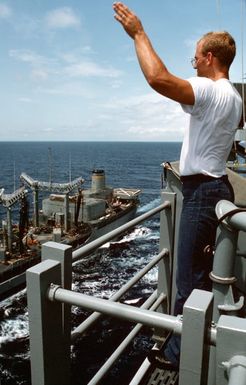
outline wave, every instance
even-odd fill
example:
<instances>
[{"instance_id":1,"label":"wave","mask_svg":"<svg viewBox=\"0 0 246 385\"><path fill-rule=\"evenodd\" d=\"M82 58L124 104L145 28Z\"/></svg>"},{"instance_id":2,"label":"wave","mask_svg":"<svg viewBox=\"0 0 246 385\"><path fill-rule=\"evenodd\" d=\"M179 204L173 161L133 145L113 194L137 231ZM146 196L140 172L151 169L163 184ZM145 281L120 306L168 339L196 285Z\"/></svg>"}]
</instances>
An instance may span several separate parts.
<instances>
[{"instance_id":1,"label":"wave","mask_svg":"<svg viewBox=\"0 0 246 385\"><path fill-rule=\"evenodd\" d=\"M138 208L137 213L138 214L142 214L156 207L161 204L161 199L159 198L157 198L148 203Z\"/></svg>"},{"instance_id":2,"label":"wave","mask_svg":"<svg viewBox=\"0 0 246 385\"><path fill-rule=\"evenodd\" d=\"M29 331L28 316L26 312L25 314L21 315L20 315L15 319L8 319L4 321L1 322L1 331L0 342L0 346L5 343L15 341L19 339L27 338L29 335Z\"/></svg>"},{"instance_id":3,"label":"wave","mask_svg":"<svg viewBox=\"0 0 246 385\"><path fill-rule=\"evenodd\" d=\"M140 240L144 239L148 240L153 239L158 239L159 237L159 225L158 227L158 231L153 232L152 229L146 226L140 226L142 225L135 227L132 231L124 236L120 240L108 242L101 246L100 249L110 249L110 247L114 247L113 246L122 244L123 245L130 243L136 240Z\"/></svg>"},{"instance_id":4,"label":"wave","mask_svg":"<svg viewBox=\"0 0 246 385\"><path fill-rule=\"evenodd\" d=\"M18 301L22 300L22 299L26 294L26 288L16 293L1 301L0 305L0 309L2 309L6 307L11 305L14 301Z\"/></svg>"},{"instance_id":5,"label":"wave","mask_svg":"<svg viewBox=\"0 0 246 385\"><path fill-rule=\"evenodd\" d=\"M122 239L117 242L112 242L112 244L116 243L120 244L121 243L128 243L137 239L145 238L149 236L152 232L150 228L142 226L138 227L137 227L129 234L125 235Z\"/></svg>"}]
</instances>

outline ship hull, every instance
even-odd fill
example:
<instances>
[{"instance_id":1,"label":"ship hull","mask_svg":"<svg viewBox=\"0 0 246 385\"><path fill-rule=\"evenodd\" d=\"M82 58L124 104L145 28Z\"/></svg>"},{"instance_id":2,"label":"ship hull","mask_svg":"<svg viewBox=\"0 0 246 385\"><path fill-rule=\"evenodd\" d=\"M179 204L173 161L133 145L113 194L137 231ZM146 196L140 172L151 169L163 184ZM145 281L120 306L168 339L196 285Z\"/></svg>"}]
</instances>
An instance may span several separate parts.
<instances>
[{"instance_id":1,"label":"ship hull","mask_svg":"<svg viewBox=\"0 0 246 385\"><path fill-rule=\"evenodd\" d=\"M34 252L26 257L21 257L16 263L9 265L0 264L0 300L5 298L21 289L25 287L26 279L25 275L25 271L32 266L40 262L41 258L40 252ZM137 208L137 204L132 204L130 207L119 213L114 216L93 224L91 226L92 231L87 238L84 234L78 235L72 240L67 239L61 242L62 243L70 244L73 248L80 247L84 244L87 244L92 241L102 236L126 223L132 219L133 219L136 214ZM47 237L47 241L49 240Z\"/></svg>"}]
</instances>

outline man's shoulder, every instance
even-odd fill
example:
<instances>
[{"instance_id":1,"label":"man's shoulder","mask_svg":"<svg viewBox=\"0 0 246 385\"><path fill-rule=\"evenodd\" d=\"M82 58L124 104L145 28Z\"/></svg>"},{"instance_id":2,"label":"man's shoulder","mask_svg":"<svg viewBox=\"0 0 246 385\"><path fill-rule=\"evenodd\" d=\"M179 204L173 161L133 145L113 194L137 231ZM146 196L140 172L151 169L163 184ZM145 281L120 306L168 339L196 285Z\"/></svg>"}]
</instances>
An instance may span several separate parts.
<instances>
[{"instance_id":1,"label":"man's shoulder","mask_svg":"<svg viewBox=\"0 0 246 385\"><path fill-rule=\"evenodd\" d=\"M197 76L198 77L192 77L186 80L190 82L191 86L192 86L196 101L200 100L202 97L202 100L204 100L211 96L213 94L214 90L214 81L211 79L210 78Z\"/></svg>"},{"instance_id":2,"label":"man's shoulder","mask_svg":"<svg viewBox=\"0 0 246 385\"><path fill-rule=\"evenodd\" d=\"M186 80L189 81L193 86L193 84L196 85L213 85L214 83L215 82L211 79L206 77L194 76L196 77L191 77Z\"/></svg>"}]
</instances>

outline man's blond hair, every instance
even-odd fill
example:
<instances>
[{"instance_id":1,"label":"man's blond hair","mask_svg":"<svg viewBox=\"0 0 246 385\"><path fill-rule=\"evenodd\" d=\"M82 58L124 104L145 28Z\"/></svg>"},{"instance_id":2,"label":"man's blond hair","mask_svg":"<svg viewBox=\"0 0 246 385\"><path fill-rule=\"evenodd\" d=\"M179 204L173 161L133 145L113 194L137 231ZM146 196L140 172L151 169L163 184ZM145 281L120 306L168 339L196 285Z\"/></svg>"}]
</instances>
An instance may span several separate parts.
<instances>
[{"instance_id":1,"label":"man's blond hair","mask_svg":"<svg viewBox=\"0 0 246 385\"><path fill-rule=\"evenodd\" d=\"M198 41L202 43L202 52L205 56L209 51L217 58L221 65L225 66L229 69L230 66L234 59L236 52L236 45L235 41L231 35L226 31L222 31L220 32L209 32L202 36L202 38Z\"/></svg>"}]
</instances>

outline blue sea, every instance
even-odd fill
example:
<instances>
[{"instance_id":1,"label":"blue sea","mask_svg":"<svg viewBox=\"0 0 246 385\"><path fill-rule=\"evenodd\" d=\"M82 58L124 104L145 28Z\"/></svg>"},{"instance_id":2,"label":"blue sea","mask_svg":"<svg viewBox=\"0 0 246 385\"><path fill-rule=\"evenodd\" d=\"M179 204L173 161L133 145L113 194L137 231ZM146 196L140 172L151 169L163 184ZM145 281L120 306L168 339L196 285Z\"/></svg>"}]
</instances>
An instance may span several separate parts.
<instances>
[{"instance_id":1,"label":"blue sea","mask_svg":"<svg viewBox=\"0 0 246 385\"><path fill-rule=\"evenodd\" d=\"M112 142L2 142L0 146L0 188L4 188L6 193L11 193L21 185L19 176L23 171L38 181L67 182L81 176L85 179L85 189L90 186L91 173L93 169L104 169L106 176L106 184L112 187L141 188L139 214L157 206L160 202L162 162L178 160L182 143ZM104 298L108 298L130 278L147 263L152 256L158 253L159 220L157 216L135 228L124 236L117 242L107 245L96 253L77 264L73 271L73 290ZM31 385L28 328L28 314L25 289L17 294L0 303L0 385ZM123 339L132 326L127 323L105 318L98 323L95 329L79 339L72 348L72 385L85 385L104 362L107 356L111 354L114 345ZM143 359L151 344L151 331L145 330L146 334L138 337L101 383L107 385L115 384L122 385L128 384L136 368ZM156 285L156 272L154 271L138 284L124 299L127 303L140 304L152 292ZM88 314L82 309L72 307L72 327L77 326ZM5 219L6 209L0 206L0 220ZM18 204L13 210L13 218L18 222Z\"/></svg>"}]
</instances>

